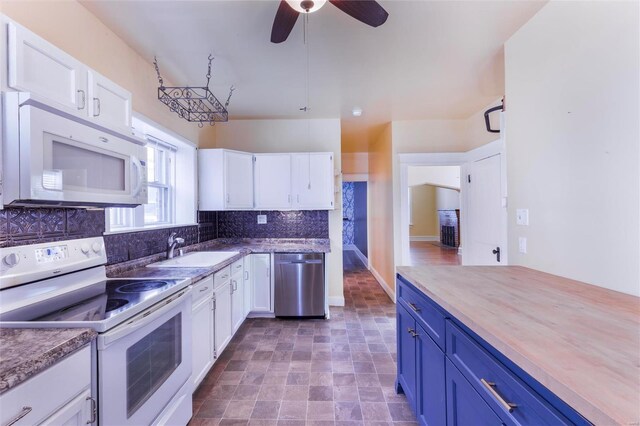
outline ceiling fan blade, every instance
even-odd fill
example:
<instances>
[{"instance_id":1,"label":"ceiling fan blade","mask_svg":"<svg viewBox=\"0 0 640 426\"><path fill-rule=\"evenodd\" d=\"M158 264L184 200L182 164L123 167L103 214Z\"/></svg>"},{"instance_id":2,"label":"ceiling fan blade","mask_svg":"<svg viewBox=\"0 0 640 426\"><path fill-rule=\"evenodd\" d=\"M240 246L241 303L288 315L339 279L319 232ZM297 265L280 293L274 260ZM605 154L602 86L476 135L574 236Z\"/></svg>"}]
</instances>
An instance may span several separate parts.
<instances>
[{"instance_id":1,"label":"ceiling fan blade","mask_svg":"<svg viewBox=\"0 0 640 426\"><path fill-rule=\"evenodd\" d=\"M388 14L384 8L374 0L329 0L332 4L352 17L364 23L373 27L377 27L385 23L388 17Z\"/></svg>"},{"instance_id":2,"label":"ceiling fan blade","mask_svg":"<svg viewBox=\"0 0 640 426\"><path fill-rule=\"evenodd\" d=\"M284 42L288 37L292 30L298 18L299 13L289 6L285 0L281 0L280 4L275 16L272 28L271 37L271 42L276 43Z\"/></svg>"}]
</instances>

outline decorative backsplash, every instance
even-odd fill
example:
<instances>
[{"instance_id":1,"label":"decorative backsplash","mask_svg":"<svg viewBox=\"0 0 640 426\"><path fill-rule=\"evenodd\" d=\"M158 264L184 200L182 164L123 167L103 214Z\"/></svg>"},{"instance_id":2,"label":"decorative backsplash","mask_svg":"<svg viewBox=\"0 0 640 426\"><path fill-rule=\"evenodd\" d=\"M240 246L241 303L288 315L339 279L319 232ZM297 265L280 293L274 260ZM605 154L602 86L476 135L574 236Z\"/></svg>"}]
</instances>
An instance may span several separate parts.
<instances>
[{"instance_id":1,"label":"decorative backsplash","mask_svg":"<svg viewBox=\"0 0 640 426\"><path fill-rule=\"evenodd\" d=\"M223 211L217 212L217 238L329 238L328 210L315 210L313 211ZM267 224L257 224L257 214L263 214L267 216Z\"/></svg>"},{"instance_id":2,"label":"decorative backsplash","mask_svg":"<svg viewBox=\"0 0 640 426\"><path fill-rule=\"evenodd\" d=\"M148 230L143 231L105 235L104 237L108 260L108 264L113 264L132 260L158 253L166 252L167 242L169 236L172 232L176 232L179 237L184 238L185 242L184 245L191 245L199 242L198 230L198 226L184 226L180 227Z\"/></svg>"}]
</instances>

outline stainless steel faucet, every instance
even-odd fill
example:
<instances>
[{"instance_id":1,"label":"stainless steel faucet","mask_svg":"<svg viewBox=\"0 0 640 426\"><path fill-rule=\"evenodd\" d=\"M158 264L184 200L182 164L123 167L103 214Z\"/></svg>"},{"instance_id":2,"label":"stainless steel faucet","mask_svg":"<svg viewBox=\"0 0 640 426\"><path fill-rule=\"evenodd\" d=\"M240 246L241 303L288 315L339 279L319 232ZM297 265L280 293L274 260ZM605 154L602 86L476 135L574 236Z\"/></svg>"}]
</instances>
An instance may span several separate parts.
<instances>
[{"instance_id":1,"label":"stainless steel faucet","mask_svg":"<svg viewBox=\"0 0 640 426\"><path fill-rule=\"evenodd\" d=\"M169 237L167 243L167 250L166 255L168 260L174 257L174 251L177 245L180 244L184 244L184 239L180 237L176 237L177 233L176 232L172 232Z\"/></svg>"}]
</instances>

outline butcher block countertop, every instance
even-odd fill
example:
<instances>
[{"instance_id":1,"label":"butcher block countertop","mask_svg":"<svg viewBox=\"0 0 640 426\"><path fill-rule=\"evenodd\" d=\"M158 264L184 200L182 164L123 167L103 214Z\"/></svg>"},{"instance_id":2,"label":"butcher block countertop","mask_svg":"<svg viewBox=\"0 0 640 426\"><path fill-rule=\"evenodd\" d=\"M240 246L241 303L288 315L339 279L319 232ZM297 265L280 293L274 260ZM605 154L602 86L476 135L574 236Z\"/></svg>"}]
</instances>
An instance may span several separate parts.
<instances>
[{"instance_id":1,"label":"butcher block countertop","mask_svg":"<svg viewBox=\"0 0 640 426\"><path fill-rule=\"evenodd\" d=\"M428 266L424 267L397 267L398 273L483 339L593 423L599 425L621 424L640 425L640 298L518 266L497 267L493 266Z\"/></svg>"}]
</instances>

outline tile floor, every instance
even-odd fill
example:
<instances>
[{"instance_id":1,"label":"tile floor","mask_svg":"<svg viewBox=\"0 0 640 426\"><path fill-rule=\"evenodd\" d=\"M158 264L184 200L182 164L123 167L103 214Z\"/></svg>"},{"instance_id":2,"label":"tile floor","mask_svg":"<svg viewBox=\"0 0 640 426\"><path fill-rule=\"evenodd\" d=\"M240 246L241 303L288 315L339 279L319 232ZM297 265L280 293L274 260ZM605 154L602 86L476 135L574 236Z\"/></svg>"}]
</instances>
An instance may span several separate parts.
<instances>
[{"instance_id":1,"label":"tile floor","mask_svg":"<svg viewBox=\"0 0 640 426\"><path fill-rule=\"evenodd\" d=\"M403 395L396 395L394 390L396 349L395 306L368 271L357 260L351 259L344 278L345 308L331 307L331 320L301 320L247 319L194 395L192 425L368 425L415 424L415 418Z\"/></svg>"}]
</instances>

